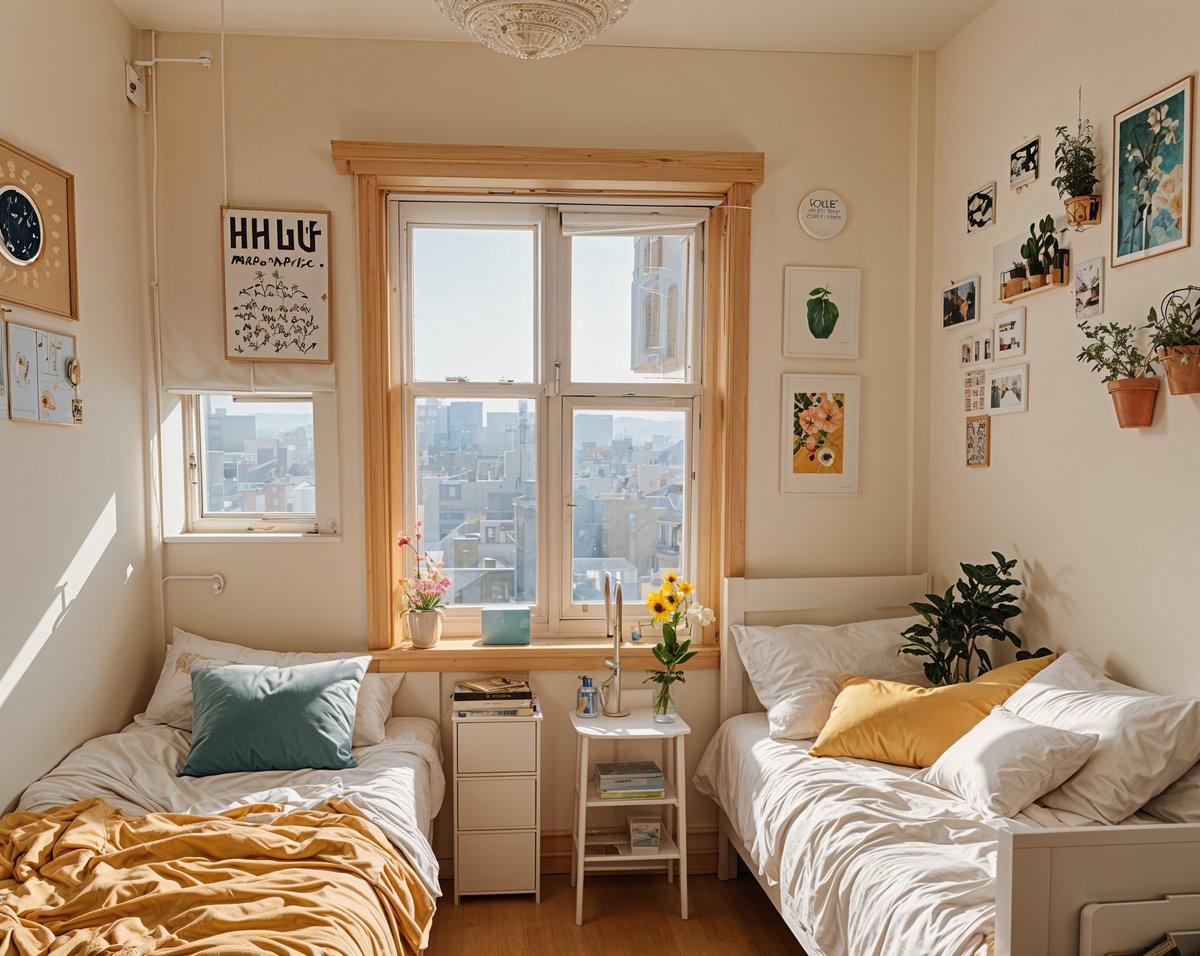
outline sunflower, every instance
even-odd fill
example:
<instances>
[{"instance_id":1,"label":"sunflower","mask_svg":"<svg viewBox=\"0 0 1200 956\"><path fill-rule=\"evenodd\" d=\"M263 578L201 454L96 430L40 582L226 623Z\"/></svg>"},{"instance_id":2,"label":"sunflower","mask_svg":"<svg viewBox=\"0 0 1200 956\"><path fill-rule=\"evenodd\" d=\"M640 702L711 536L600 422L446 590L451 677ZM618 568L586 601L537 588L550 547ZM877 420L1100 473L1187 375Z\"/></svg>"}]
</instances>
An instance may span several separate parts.
<instances>
[{"instance_id":1,"label":"sunflower","mask_svg":"<svg viewBox=\"0 0 1200 956\"><path fill-rule=\"evenodd\" d=\"M671 609L675 609L681 600L678 594L672 592L664 595L664 601Z\"/></svg>"},{"instance_id":2,"label":"sunflower","mask_svg":"<svg viewBox=\"0 0 1200 956\"><path fill-rule=\"evenodd\" d=\"M678 582L678 590L681 595L690 595L694 590L694 585L686 581L682 580Z\"/></svg>"},{"instance_id":3,"label":"sunflower","mask_svg":"<svg viewBox=\"0 0 1200 956\"><path fill-rule=\"evenodd\" d=\"M673 572L669 572L664 575L664 584L673 588L678 584L679 578L677 574Z\"/></svg>"}]
</instances>

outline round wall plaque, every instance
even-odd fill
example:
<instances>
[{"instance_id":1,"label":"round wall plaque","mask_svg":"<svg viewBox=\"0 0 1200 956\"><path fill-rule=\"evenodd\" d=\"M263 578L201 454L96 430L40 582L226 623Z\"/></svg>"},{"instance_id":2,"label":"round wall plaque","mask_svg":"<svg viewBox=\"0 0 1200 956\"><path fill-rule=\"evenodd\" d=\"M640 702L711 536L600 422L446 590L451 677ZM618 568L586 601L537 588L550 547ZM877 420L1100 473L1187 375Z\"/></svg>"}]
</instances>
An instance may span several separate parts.
<instances>
[{"instance_id":1,"label":"round wall plaque","mask_svg":"<svg viewBox=\"0 0 1200 956\"><path fill-rule=\"evenodd\" d=\"M844 228L846 221L846 206L840 195L828 189L817 189L805 196L798 209L798 216L800 224L806 233L813 238L825 240L837 236Z\"/></svg>"}]
</instances>

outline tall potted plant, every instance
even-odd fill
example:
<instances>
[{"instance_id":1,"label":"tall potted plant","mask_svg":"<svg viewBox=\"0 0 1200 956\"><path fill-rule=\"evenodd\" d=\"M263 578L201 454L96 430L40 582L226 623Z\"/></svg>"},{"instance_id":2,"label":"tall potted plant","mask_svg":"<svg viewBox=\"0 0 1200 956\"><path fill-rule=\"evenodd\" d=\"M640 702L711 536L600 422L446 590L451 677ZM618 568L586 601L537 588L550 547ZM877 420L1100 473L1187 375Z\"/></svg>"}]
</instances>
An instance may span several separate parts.
<instances>
[{"instance_id":1,"label":"tall potted plant","mask_svg":"<svg viewBox=\"0 0 1200 956\"><path fill-rule=\"evenodd\" d=\"M397 540L398 548L412 552L415 559L415 575L401 579L399 587L402 611L412 645L417 648L433 648L439 643L445 615L442 608L452 580L443 573L443 563L432 558L423 545L422 521L416 523L414 534L401 534Z\"/></svg>"},{"instance_id":2,"label":"tall potted plant","mask_svg":"<svg viewBox=\"0 0 1200 956\"><path fill-rule=\"evenodd\" d=\"M1163 368L1171 395L1200 393L1200 295L1200 288L1190 285L1167 293L1161 304L1161 311L1150 310L1148 320L1151 331L1151 345Z\"/></svg>"},{"instance_id":3,"label":"tall potted plant","mask_svg":"<svg viewBox=\"0 0 1200 956\"><path fill-rule=\"evenodd\" d=\"M1065 204L1068 226L1078 229L1100 223L1101 197L1093 193L1098 181L1096 174L1097 163L1092 124L1080 116L1075 133L1070 133L1065 125L1056 128L1058 140L1055 151L1055 164L1058 175L1051 181Z\"/></svg>"},{"instance_id":4,"label":"tall potted plant","mask_svg":"<svg viewBox=\"0 0 1200 956\"><path fill-rule=\"evenodd\" d=\"M700 627L713 623L715 616L711 609L701 606L695 598L694 586L673 573L666 573L662 588L648 596L646 603L651 612L652 622L662 626L662 640L653 647L653 654L663 669L649 672L643 682L655 682L659 688L653 692L652 707L654 720L660 722L674 722L676 713L672 689L674 684L687 682L681 667L695 656L696 652L690 650L690 639L679 641L677 631L683 622Z\"/></svg>"},{"instance_id":5,"label":"tall potted plant","mask_svg":"<svg viewBox=\"0 0 1200 956\"><path fill-rule=\"evenodd\" d=\"M1146 428L1152 423L1155 400L1160 386L1159 378L1151 376L1154 360L1153 353L1143 353L1137 345L1137 337L1141 329L1116 323L1091 325L1085 320L1078 325L1088 341L1077 357L1077 361L1090 365L1091 369L1101 374L1113 401L1120 428Z\"/></svg>"}]
</instances>

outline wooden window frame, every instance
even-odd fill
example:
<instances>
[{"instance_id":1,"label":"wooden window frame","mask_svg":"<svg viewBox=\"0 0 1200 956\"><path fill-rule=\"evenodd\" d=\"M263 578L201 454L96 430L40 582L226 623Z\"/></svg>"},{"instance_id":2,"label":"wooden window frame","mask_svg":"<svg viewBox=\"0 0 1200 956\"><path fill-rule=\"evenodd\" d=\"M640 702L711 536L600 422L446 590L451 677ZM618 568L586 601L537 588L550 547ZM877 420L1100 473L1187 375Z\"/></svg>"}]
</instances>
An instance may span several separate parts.
<instances>
[{"instance_id":1,"label":"wooden window frame","mask_svg":"<svg viewBox=\"0 0 1200 956\"><path fill-rule=\"evenodd\" d=\"M391 284L387 208L389 195L467 196L500 193L545 197L683 198L717 200L707 223L703 423L700 500L706 503L707 543L697 576L705 585L705 600L718 611L721 578L745 575L746 473L751 197L765 175L762 153L437 145L333 140L330 145L335 169L352 177L358 247L363 405L364 497L368 647L382 651L399 644L399 624L393 585L398 576L396 540L403 522L402 395L392 384Z\"/></svg>"}]
</instances>

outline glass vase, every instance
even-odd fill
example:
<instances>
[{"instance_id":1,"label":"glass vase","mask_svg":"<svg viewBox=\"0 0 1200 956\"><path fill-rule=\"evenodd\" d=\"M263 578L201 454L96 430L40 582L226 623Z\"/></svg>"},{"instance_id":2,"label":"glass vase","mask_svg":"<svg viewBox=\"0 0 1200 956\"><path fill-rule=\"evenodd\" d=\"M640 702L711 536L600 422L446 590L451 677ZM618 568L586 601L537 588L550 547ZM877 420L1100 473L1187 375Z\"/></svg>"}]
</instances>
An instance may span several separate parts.
<instances>
[{"instance_id":1,"label":"glass vase","mask_svg":"<svg viewBox=\"0 0 1200 956\"><path fill-rule=\"evenodd\" d=\"M670 723L675 722L677 713L672 691L672 684L662 683L654 693L652 703L652 712L654 721L662 723Z\"/></svg>"}]
</instances>

